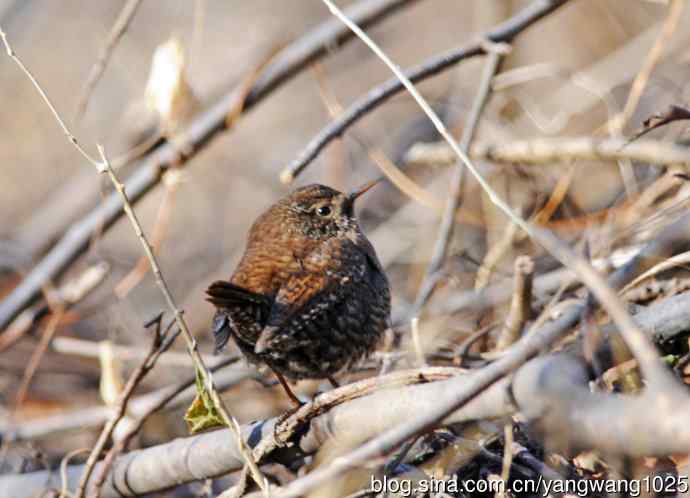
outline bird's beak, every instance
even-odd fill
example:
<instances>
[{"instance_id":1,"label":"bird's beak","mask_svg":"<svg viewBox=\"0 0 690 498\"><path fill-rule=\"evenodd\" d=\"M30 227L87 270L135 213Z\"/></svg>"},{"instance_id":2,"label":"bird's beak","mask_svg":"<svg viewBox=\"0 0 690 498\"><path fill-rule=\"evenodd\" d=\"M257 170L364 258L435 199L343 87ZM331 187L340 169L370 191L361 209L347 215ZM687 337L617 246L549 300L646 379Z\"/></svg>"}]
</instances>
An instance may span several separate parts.
<instances>
[{"instance_id":1,"label":"bird's beak","mask_svg":"<svg viewBox=\"0 0 690 498\"><path fill-rule=\"evenodd\" d=\"M346 202L347 206L351 209L354 205L355 200L362 195L368 191L373 187L380 182L381 178L371 181L352 191L348 194L346 198Z\"/></svg>"}]
</instances>

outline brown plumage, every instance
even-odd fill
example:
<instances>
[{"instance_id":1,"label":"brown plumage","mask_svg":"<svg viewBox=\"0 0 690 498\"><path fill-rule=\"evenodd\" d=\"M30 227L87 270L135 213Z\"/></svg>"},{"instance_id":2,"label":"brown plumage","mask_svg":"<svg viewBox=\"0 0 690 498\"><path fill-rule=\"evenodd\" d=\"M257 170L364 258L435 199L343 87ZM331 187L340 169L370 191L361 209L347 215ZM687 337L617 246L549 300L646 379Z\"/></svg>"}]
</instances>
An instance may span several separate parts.
<instances>
[{"instance_id":1,"label":"brown plumage","mask_svg":"<svg viewBox=\"0 0 690 498\"><path fill-rule=\"evenodd\" d=\"M296 399L281 376L294 380L309 378L329 378L372 351L389 324L390 296L388 281L371 244L362 232L354 215L354 200L373 186L374 182L348 195L322 185L311 185L298 189L272 206L256 220L250 231L244 255L230 281L216 281L207 289L208 299L217 309L213 323L217 351L222 349L231 336L250 362L265 362L276 374L292 399Z\"/></svg>"}]
</instances>

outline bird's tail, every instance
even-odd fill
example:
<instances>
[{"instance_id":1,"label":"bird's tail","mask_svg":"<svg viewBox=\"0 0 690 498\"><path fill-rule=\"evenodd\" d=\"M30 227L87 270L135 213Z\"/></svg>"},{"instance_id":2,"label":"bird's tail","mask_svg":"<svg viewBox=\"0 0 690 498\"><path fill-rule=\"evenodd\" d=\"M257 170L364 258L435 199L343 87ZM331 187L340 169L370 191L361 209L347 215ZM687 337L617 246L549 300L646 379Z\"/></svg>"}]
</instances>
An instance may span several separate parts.
<instances>
[{"instance_id":1,"label":"bird's tail","mask_svg":"<svg viewBox=\"0 0 690 498\"><path fill-rule=\"evenodd\" d=\"M237 306L245 306L250 305L262 307L270 307L270 302L269 298L261 294L253 292L226 281L215 281L209 287L206 292L207 296L207 300L219 308L229 308Z\"/></svg>"}]
</instances>

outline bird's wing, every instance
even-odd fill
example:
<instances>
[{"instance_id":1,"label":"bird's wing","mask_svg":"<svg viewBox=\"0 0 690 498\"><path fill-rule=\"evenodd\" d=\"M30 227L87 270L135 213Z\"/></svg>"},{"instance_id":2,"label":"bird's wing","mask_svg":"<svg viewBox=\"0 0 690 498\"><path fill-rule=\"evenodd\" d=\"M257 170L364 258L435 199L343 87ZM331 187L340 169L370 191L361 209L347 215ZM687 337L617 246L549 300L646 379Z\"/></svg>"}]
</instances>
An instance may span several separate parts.
<instances>
[{"instance_id":1,"label":"bird's wing","mask_svg":"<svg viewBox=\"0 0 690 498\"><path fill-rule=\"evenodd\" d=\"M214 281L206 291L207 296L207 300L219 308L230 308L236 306L257 306L261 308L270 309L271 305L271 300L266 296L262 294L256 293L226 281Z\"/></svg>"},{"instance_id":2,"label":"bird's wing","mask_svg":"<svg viewBox=\"0 0 690 498\"><path fill-rule=\"evenodd\" d=\"M271 300L265 295L253 292L226 281L216 281L211 284L207 290L207 300L218 308L214 318L212 327L215 340L215 352L220 351L226 344L231 334L231 321L227 310L239 307L240 311L235 313L235 319L238 313L252 317L250 321L256 320L260 323L265 321L271 309ZM235 332L240 333L241 327Z\"/></svg>"},{"instance_id":3,"label":"bird's wing","mask_svg":"<svg viewBox=\"0 0 690 498\"><path fill-rule=\"evenodd\" d=\"M318 329L319 325L328 326L323 320L328 315L345 312L345 303L349 302L351 306L357 305L366 296L355 296L356 293L364 290L360 284L368 279L372 280L367 288L372 292L378 288L388 289L388 285L382 286L373 279L386 278L375 255L366 248L348 252L349 258L341 264L340 268L330 272L305 273L299 272L291 275L279 290L268 317L267 323L260 335L254 351L258 353L266 350L277 338L287 330L298 328L303 330L305 337L310 335L309 329L313 326ZM354 320L357 313L348 313L349 319ZM297 346L299 340L291 342ZM330 309L330 313L324 312Z\"/></svg>"},{"instance_id":4,"label":"bird's wing","mask_svg":"<svg viewBox=\"0 0 690 498\"><path fill-rule=\"evenodd\" d=\"M264 328L256 344L255 352L260 353L266 350L268 346L282 330L287 329L294 317L301 315L307 306L315 300L329 292L329 287L333 286L333 277L329 278L326 273L313 273L299 272L289 276L287 280L279 290L268 317L267 324Z\"/></svg>"}]
</instances>

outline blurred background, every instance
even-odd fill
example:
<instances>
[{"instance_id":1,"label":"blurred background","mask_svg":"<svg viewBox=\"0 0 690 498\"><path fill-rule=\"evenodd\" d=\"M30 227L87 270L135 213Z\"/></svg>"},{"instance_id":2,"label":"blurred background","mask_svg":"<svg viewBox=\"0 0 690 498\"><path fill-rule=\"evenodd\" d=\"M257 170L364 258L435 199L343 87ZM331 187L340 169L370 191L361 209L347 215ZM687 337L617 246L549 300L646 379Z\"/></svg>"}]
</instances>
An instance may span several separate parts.
<instances>
[{"instance_id":1,"label":"blurred background","mask_svg":"<svg viewBox=\"0 0 690 498\"><path fill-rule=\"evenodd\" d=\"M440 139L410 97L402 93L377 108L328 146L292 185L281 184L280 173L319 130L356 99L392 75L359 40L330 47L327 54L275 90L190 159L168 169L162 182L136 204L136 212L159 253L162 271L211 365L211 305L204 301L204 289L213 280L229 277L238 261L251 223L266 207L297 186L317 181L345 191L382 174L375 159L384 156L426 191L424 198L412 198L387 181L359 203L360 222L375 246L391 280L395 318L402 318L415 300L433 249L454 166L452 161L406 160L413 145ZM163 135L174 142L177 132L217 100L251 78L272 55L330 17L320 1L143 1L117 44L80 117L78 111L88 76L125 1L0 0L0 23L18 55L39 80L83 146L94 155L100 142L114 159ZM474 141L489 146L536 138L624 136L640 129L643 120L673 104L688 103L690 64L690 9L683 8L631 114L619 130L609 122L624 109L631 87L669 14L670 2L645 0L575 0L518 35L502 65ZM54 324L53 338L26 383L27 368L53 315L44 309L0 348L0 422L6 428L33 422L39 432L14 446L0 463L6 473L52 465L73 449L93 444L100 425L68 432L45 428L46 421L95 413L131 370L150 339L142 324L167 308L152 275L140 261L143 251L125 218L93 237L88 248L51 285L54 289L94 271L97 282ZM0 60L0 298L8 293L74 223L90 212L113 189L73 148L24 74L4 52ZM634 204L647 187L666 174L667 167L642 162L577 159L529 165L516 161L492 162L477 158L482 172L508 203L528 219L542 211L557 189L565 190L550 213L538 220L575 246L586 239L593 259L648 238L649 217L659 209L652 201L634 211L616 207ZM530 254L540 272L556 265L516 230L467 176L455 229L430 307L433 313L419 325L423 349L430 354L462 341L472 332L505 316L505 303L481 315L443 311L443 303L462 292L510 278L516 255ZM402 8L367 30L397 64L406 69L444 51L477 40L482 32L512 16L530 2L519 0L417 1ZM484 58L472 58L417 85L457 136L461 136L480 81ZM240 422L269 417L290 406L271 376L251 371L228 383L224 396ZM187 378L192 371L181 338L136 391L139 397ZM166 44L171 74L182 75L182 116L162 119L154 104L168 78L165 68L151 77L155 52ZM145 446L187 434L182 415L185 406L158 414L147 424L136 444ZM651 133L652 138L683 143L686 128L681 122ZM325 387L316 382L301 382L296 390L307 396ZM138 158L117 168L124 179L139 165ZM490 264L485 263L491 247L506 246ZM410 348L404 323L400 351ZM677 201L679 185L665 194ZM367 375L365 368L347 378Z\"/></svg>"}]
</instances>

